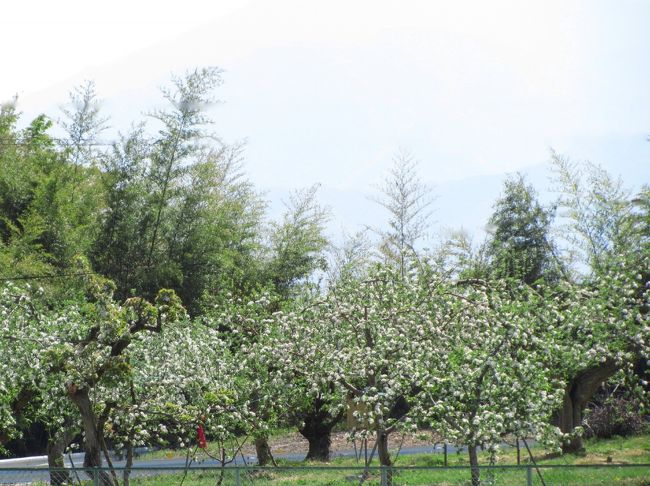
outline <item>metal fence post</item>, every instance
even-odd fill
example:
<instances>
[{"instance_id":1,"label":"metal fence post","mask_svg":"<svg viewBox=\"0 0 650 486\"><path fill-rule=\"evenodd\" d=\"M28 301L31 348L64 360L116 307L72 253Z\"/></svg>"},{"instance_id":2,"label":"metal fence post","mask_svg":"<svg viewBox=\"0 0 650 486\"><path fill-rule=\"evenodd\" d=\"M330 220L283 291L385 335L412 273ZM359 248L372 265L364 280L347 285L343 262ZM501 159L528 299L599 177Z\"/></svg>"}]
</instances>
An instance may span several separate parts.
<instances>
[{"instance_id":1,"label":"metal fence post","mask_svg":"<svg viewBox=\"0 0 650 486\"><path fill-rule=\"evenodd\" d=\"M93 482L94 486L99 486L100 482L99 481L99 472L97 467L94 467L93 470Z\"/></svg>"},{"instance_id":2,"label":"metal fence post","mask_svg":"<svg viewBox=\"0 0 650 486\"><path fill-rule=\"evenodd\" d=\"M388 482L387 471L386 466L381 466L381 486L388 486Z\"/></svg>"},{"instance_id":3,"label":"metal fence post","mask_svg":"<svg viewBox=\"0 0 650 486\"><path fill-rule=\"evenodd\" d=\"M532 486L533 484L533 478L532 469L531 465L528 465L526 469L527 481L527 486Z\"/></svg>"},{"instance_id":4,"label":"metal fence post","mask_svg":"<svg viewBox=\"0 0 650 486\"><path fill-rule=\"evenodd\" d=\"M237 486L241 486L240 468L238 467L239 466L235 467L235 485Z\"/></svg>"}]
</instances>

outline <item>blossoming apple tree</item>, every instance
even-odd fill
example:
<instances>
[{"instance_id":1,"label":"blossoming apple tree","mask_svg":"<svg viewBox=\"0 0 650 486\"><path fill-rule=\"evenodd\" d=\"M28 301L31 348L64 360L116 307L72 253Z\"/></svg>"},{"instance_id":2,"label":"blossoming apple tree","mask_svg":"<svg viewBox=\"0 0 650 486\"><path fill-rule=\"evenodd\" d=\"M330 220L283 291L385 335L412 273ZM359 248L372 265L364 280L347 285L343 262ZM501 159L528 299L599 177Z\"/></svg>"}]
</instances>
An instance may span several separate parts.
<instances>
[{"instance_id":1,"label":"blossoming apple tree","mask_svg":"<svg viewBox=\"0 0 650 486\"><path fill-rule=\"evenodd\" d=\"M87 299L79 304L70 304L61 309L50 309L24 289L6 286L0 297L0 312L3 316L1 346L10 360L0 371L0 381L7 390L2 406L2 430L11 433L16 412L24 400L42 420L56 428L54 436L63 435L71 439L79 429L83 430L84 466L102 466L102 455L110 463L107 441L117 447L124 446L131 457L134 446L166 441L179 445L189 444L195 436L198 424L204 427L209 436L222 444L247 427L249 413L237 382L237 365L215 332L189 320L173 291L161 291L153 304L134 297L119 305L112 299L110 282L90 275L87 284ZM101 473L101 483L107 485L119 484L116 474ZM219 454L222 462L228 461L222 449ZM123 481L128 485L128 468Z\"/></svg>"},{"instance_id":2,"label":"blossoming apple tree","mask_svg":"<svg viewBox=\"0 0 650 486\"><path fill-rule=\"evenodd\" d=\"M271 356L276 366L310 383L312 395L322 394L331 383L336 386L331 392L347 398L349 408L354 410L358 434L376 434L378 456L382 465L389 467L392 463L387 440L394 430L413 427L409 415L410 403L421 385L421 361L432 354L422 339L423 326L431 326L431 312L425 312L428 303L416 279L404 279L394 270L388 267L379 267L362 279L345 278L330 289L326 298L308 303L302 310L276 314L276 326L269 328L267 339L267 355ZM329 400L329 407L341 406L340 402Z\"/></svg>"},{"instance_id":3,"label":"blossoming apple tree","mask_svg":"<svg viewBox=\"0 0 650 486\"><path fill-rule=\"evenodd\" d=\"M438 363L422 384L420 407L421 414L446 440L468 446L473 486L480 484L477 450L479 446L496 448L509 433L519 437L534 435L539 439L554 439L554 428L549 425L550 415L559 403L563 390L563 382L555 378L547 363L549 314L548 304L544 297L524 284L507 285L504 281L471 281L449 285L444 289L448 319L425 338L426 342L438 345Z\"/></svg>"}]
</instances>

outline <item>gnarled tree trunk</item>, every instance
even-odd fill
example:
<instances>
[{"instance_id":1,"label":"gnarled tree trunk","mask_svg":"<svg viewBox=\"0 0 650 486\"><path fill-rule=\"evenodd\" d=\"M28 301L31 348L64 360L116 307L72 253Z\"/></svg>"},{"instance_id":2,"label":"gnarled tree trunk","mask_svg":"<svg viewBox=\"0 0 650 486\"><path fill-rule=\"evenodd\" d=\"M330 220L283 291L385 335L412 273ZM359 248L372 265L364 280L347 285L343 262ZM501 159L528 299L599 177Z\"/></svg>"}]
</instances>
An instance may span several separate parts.
<instances>
[{"instance_id":1,"label":"gnarled tree trunk","mask_svg":"<svg viewBox=\"0 0 650 486\"><path fill-rule=\"evenodd\" d=\"M319 430L311 429L307 431L302 431L305 429L301 429L301 433L308 441L308 452L305 458L306 461L315 461L326 462L330 460L331 434L331 430Z\"/></svg>"},{"instance_id":2,"label":"gnarled tree trunk","mask_svg":"<svg viewBox=\"0 0 650 486\"><path fill-rule=\"evenodd\" d=\"M307 439L309 448L305 460L309 460L327 462L330 458L331 432L333 425L325 421L330 416L322 411L314 411L303 416L304 422L304 426L298 429L301 435Z\"/></svg>"},{"instance_id":3,"label":"gnarled tree trunk","mask_svg":"<svg viewBox=\"0 0 650 486\"><path fill-rule=\"evenodd\" d=\"M76 406L80 413L84 434L84 460L83 464L84 468L102 468L101 449L101 432L97 427L97 421L88 392L85 388L78 388L71 384L68 389L68 393L71 400ZM112 479L105 471L99 471L99 478L101 486L114 486ZM93 473L90 471L86 472L92 477Z\"/></svg>"},{"instance_id":4,"label":"gnarled tree trunk","mask_svg":"<svg viewBox=\"0 0 650 486\"><path fill-rule=\"evenodd\" d=\"M61 440L55 441L48 441L47 449L48 467L50 470L50 484L57 486L70 483L71 479L69 474L65 469L64 459L63 455L66 445L63 444Z\"/></svg>"},{"instance_id":5,"label":"gnarled tree trunk","mask_svg":"<svg viewBox=\"0 0 650 486\"><path fill-rule=\"evenodd\" d=\"M258 463L260 466L264 466L268 465L272 461L272 457L268 440L266 436L257 436L254 441Z\"/></svg>"},{"instance_id":6,"label":"gnarled tree trunk","mask_svg":"<svg viewBox=\"0 0 650 486\"><path fill-rule=\"evenodd\" d=\"M563 433L571 434L575 428L582 425L584 411L588 402L590 401L598 389L606 380L616 373L618 367L613 360L609 359L600 364L587 369L576 375L569 383L565 391L562 408L559 413L558 420L558 426ZM584 445L581 437L573 435L570 441L563 445L563 453L584 451Z\"/></svg>"},{"instance_id":7,"label":"gnarled tree trunk","mask_svg":"<svg viewBox=\"0 0 650 486\"><path fill-rule=\"evenodd\" d=\"M57 486L67 484L73 484L70 475L65 469L64 456L65 449L70 443L76 434L72 429L68 428L63 433L52 436L48 439L47 448L48 467L50 470L50 484Z\"/></svg>"},{"instance_id":8,"label":"gnarled tree trunk","mask_svg":"<svg viewBox=\"0 0 650 486\"><path fill-rule=\"evenodd\" d=\"M331 432L334 427L343 417L343 411L333 417L325 407L325 402L318 396L312 404L312 408L309 412L302 415L303 425L298 431L307 439L309 445L309 449L305 460L321 461L324 462L329 461L331 452Z\"/></svg>"}]
</instances>

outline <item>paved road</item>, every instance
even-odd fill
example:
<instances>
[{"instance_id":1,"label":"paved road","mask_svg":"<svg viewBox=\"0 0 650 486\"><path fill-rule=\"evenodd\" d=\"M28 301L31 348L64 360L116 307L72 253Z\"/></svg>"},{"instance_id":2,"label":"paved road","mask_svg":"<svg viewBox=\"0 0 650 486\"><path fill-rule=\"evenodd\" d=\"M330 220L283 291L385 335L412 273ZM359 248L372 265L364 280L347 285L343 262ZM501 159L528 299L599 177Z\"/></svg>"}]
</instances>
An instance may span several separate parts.
<instances>
[{"instance_id":1,"label":"paved road","mask_svg":"<svg viewBox=\"0 0 650 486\"><path fill-rule=\"evenodd\" d=\"M25 471L25 468L47 468L47 456L36 456L32 457L4 460L0 460L0 484L29 484L36 481L49 481L49 475L46 470L34 471ZM154 468L158 469L173 468L185 468L185 458L157 459L148 459L146 453L134 460L134 465L138 468ZM405 455L429 453L443 454L443 445L434 446L423 446L403 448L400 453ZM298 462L304 460L305 454L289 453L291 454L276 454L275 458ZM243 458L239 457L230 465L257 465L257 459L254 455ZM215 460L207 459L192 463L191 468L212 467L221 465ZM75 468L81 468L83 464L83 453L72 454L72 460ZM355 453L353 450L334 452L331 457L354 457ZM115 467L125 467L125 460L112 459ZM452 445L448 445L448 454L456 453L457 449ZM71 468L69 457L66 456L66 467ZM137 471L133 474L144 474Z\"/></svg>"},{"instance_id":2,"label":"paved road","mask_svg":"<svg viewBox=\"0 0 650 486\"><path fill-rule=\"evenodd\" d=\"M7 468L22 468L47 467L47 456L34 456L23 458L0 460L0 469ZM171 459L153 459L147 458L148 454L145 452L134 459L134 465L141 467L176 467L185 465L185 459L176 457ZM443 453L443 446L438 444L434 446L421 446L405 448L401 448L401 454ZM305 453L289 453L287 454L276 454L275 458L293 461L302 461L305 457ZM332 458L341 457L352 457L356 454L352 449L345 451L340 451L332 453ZM72 457L75 467L82 467L83 461L83 453L74 453ZM247 465L253 465L257 463L256 456L245 456ZM117 467L121 467L125 466L125 460L119 460L112 456L113 464ZM210 465L216 461L208 459L197 464L200 465ZM452 445L448 445L448 453L456 452L456 448ZM244 462L240 456L234 463L238 465L244 465ZM70 467L69 459L66 455L66 467Z\"/></svg>"}]
</instances>

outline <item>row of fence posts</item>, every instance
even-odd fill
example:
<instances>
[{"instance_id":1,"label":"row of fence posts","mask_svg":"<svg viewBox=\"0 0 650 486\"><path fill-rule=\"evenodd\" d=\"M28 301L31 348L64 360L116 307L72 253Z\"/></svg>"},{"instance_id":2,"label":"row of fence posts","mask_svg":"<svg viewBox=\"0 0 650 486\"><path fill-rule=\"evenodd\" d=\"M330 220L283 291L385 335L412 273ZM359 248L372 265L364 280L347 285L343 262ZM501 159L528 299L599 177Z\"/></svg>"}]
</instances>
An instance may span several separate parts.
<instances>
[{"instance_id":1,"label":"row of fence posts","mask_svg":"<svg viewBox=\"0 0 650 486\"><path fill-rule=\"evenodd\" d=\"M92 468L93 476L93 486L102 486L100 479L100 472L103 470L99 468ZM241 468L237 467L233 467L234 470L235 486L242 486L241 475ZM382 478L382 485L388 484ZM384 476L381 477L384 478Z\"/></svg>"},{"instance_id":2,"label":"row of fence posts","mask_svg":"<svg viewBox=\"0 0 650 486\"><path fill-rule=\"evenodd\" d=\"M392 480L392 474L389 474L390 467L384 466L380 466L381 476L381 486L391 486ZM528 464L526 467L527 486L532 486L533 482L533 476L532 465ZM444 467L448 467L448 445L445 441L443 444L443 461ZM234 467L235 483L236 486L241 486L241 471L239 467ZM93 469L94 486L101 486L100 475L100 469ZM519 439L518 437L516 440L517 466L521 464L521 459ZM366 458L366 468L368 465L368 456ZM366 456L367 456L367 441L366 443ZM355 457L356 455L356 446L355 448Z\"/></svg>"},{"instance_id":3,"label":"row of fence posts","mask_svg":"<svg viewBox=\"0 0 650 486\"><path fill-rule=\"evenodd\" d=\"M392 467L382 466L380 467L381 481L381 486L391 486L392 480ZM235 486L242 486L241 475L241 468L236 466L232 467L234 471ZM532 466L528 465L526 468L526 481L527 486L533 486L533 475ZM100 476L101 468L93 468L93 482L94 486L101 486Z\"/></svg>"},{"instance_id":4,"label":"row of fence posts","mask_svg":"<svg viewBox=\"0 0 650 486\"><path fill-rule=\"evenodd\" d=\"M391 467L381 466L381 486L392 486L392 474L389 474ZM526 486L533 486L533 469L531 465L527 465L526 468ZM236 486L241 486L238 478L236 481ZM447 467L446 460L446 453L445 456L445 467ZM237 473L237 479L239 476ZM446 450L446 444L445 447Z\"/></svg>"}]
</instances>

